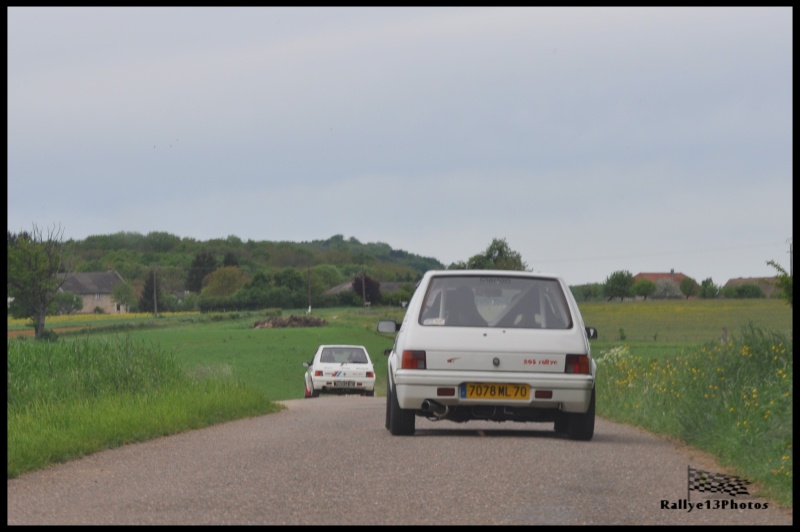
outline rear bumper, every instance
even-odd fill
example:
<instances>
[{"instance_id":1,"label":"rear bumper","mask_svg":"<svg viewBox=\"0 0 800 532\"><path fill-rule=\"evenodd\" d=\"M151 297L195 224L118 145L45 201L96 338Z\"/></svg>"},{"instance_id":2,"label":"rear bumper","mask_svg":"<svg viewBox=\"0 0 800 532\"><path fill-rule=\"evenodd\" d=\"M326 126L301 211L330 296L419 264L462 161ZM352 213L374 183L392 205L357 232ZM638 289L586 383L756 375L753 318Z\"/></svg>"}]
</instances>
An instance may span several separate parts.
<instances>
[{"instance_id":1,"label":"rear bumper","mask_svg":"<svg viewBox=\"0 0 800 532\"><path fill-rule=\"evenodd\" d=\"M511 406L525 408L558 409L567 412L583 413L588 410L594 385L594 377L590 375L579 375L552 373L522 374L518 373L482 372L475 372L466 378L463 374L456 375L449 372L426 370L398 370L393 379L400 408L405 409L420 410L424 401L428 400L449 406L475 406L480 405ZM487 383L496 383L529 384L531 393L527 400L500 399L467 399L461 397L461 385L466 382ZM550 398L535 398L536 390L553 392ZM454 395L440 395L440 388L455 389Z\"/></svg>"},{"instance_id":2,"label":"rear bumper","mask_svg":"<svg viewBox=\"0 0 800 532\"><path fill-rule=\"evenodd\" d=\"M336 379L324 378L313 378L312 382L314 390L323 392L346 393L359 393L363 391L374 391L375 385L375 379L365 379L361 378L347 379L341 379L344 380L353 381L354 386L335 386Z\"/></svg>"}]
</instances>

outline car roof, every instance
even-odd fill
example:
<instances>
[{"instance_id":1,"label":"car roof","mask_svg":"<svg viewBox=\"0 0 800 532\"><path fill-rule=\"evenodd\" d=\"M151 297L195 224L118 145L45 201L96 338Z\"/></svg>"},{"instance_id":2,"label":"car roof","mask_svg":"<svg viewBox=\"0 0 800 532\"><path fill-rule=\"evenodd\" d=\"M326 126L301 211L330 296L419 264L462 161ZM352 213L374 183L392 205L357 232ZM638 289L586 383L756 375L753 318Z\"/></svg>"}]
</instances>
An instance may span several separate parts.
<instances>
[{"instance_id":1,"label":"car roof","mask_svg":"<svg viewBox=\"0 0 800 532\"><path fill-rule=\"evenodd\" d=\"M361 345L347 344L322 344L317 348L358 348L366 350L365 346Z\"/></svg>"},{"instance_id":2,"label":"car roof","mask_svg":"<svg viewBox=\"0 0 800 532\"><path fill-rule=\"evenodd\" d=\"M425 273L425 277L438 276L505 276L528 277L536 278L561 279L560 275L548 273L513 270L483 270L467 269L465 270L429 270Z\"/></svg>"}]
</instances>

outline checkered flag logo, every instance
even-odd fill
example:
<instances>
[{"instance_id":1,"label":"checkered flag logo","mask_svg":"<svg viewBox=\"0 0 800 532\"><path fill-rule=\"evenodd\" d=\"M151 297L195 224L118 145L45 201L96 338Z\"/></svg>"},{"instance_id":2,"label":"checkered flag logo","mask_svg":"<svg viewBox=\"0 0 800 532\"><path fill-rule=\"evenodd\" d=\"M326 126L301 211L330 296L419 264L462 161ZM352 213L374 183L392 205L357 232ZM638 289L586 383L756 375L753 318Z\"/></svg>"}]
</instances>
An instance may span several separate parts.
<instances>
[{"instance_id":1,"label":"checkered flag logo","mask_svg":"<svg viewBox=\"0 0 800 532\"><path fill-rule=\"evenodd\" d=\"M747 487L752 482L734 476L700 470L689 467L689 491L695 491L713 493L724 493L734 497L738 495L749 495Z\"/></svg>"}]
</instances>

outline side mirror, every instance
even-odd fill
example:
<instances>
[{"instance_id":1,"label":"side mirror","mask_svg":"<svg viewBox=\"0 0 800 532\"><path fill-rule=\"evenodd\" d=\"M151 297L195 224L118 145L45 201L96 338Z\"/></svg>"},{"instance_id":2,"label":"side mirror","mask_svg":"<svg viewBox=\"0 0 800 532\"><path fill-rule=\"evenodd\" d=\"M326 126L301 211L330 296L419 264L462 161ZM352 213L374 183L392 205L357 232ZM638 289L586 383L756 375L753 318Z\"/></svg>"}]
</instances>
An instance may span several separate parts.
<instances>
[{"instance_id":1,"label":"side mirror","mask_svg":"<svg viewBox=\"0 0 800 532\"><path fill-rule=\"evenodd\" d=\"M384 350L384 355L387 357L391 355L392 349L390 348Z\"/></svg>"},{"instance_id":2,"label":"side mirror","mask_svg":"<svg viewBox=\"0 0 800 532\"><path fill-rule=\"evenodd\" d=\"M596 328L591 327L587 327L585 328L588 340L596 339L598 336L598 332Z\"/></svg>"},{"instance_id":3,"label":"side mirror","mask_svg":"<svg viewBox=\"0 0 800 532\"><path fill-rule=\"evenodd\" d=\"M383 320L378 322L378 326L377 331L383 333L395 333L399 330L400 326L397 322L390 320Z\"/></svg>"},{"instance_id":4,"label":"side mirror","mask_svg":"<svg viewBox=\"0 0 800 532\"><path fill-rule=\"evenodd\" d=\"M307 368L311 366L312 363L310 362L303 362L302 365Z\"/></svg>"}]
</instances>

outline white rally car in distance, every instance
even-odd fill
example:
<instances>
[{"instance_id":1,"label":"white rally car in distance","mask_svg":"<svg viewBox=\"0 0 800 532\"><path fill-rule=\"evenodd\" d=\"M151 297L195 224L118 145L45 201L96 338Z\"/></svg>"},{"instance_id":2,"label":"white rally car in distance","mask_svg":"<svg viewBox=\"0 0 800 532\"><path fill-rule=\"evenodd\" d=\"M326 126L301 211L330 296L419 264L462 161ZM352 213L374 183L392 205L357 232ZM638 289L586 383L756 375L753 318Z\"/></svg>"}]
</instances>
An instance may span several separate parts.
<instances>
[{"instance_id":1,"label":"white rally car in distance","mask_svg":"<svg viewBox=\"0 0 800 532\"><path fill-rule=\"evenodd\" d=\"M321 394L359 394L367 396L374 396L375 378L374 368L366 348L359 345L320 345L317 350L311 362L304 362L303 366L307 368L305 375L305 398L312 398L317 397Z\"/></svg>"},{"instance_id":2,"label":"white rally car in distance","mask_svg":"<svg viewBox=\"0 0 800 532\"><path fill-rule=\"evenodd\" d=\"M597 337L596 329L585 326L577 304L566 282L558 276L531 272L496 270L445 270L426 272L411 298L402 322L380 321L377 329L384 333L397 333L393 348L386 350L388 361L386 409L386 428L394 435L414 435L416 417L457 422L476 420L553 423L555 431L573 440L590 440L594 434L596 363L591 354L589 340Z\"/></svg>"}]
</instances>

